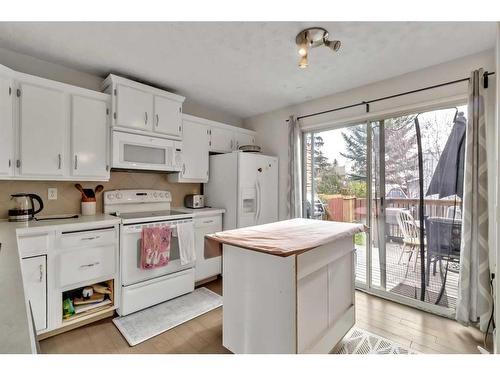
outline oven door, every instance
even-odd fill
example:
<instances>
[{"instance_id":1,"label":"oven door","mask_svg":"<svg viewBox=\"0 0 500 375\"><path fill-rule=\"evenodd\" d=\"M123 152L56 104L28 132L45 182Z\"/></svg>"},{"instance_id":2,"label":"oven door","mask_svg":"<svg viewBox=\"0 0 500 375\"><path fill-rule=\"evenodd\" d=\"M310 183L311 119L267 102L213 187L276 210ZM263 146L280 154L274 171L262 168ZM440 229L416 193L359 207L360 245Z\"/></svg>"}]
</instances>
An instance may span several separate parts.
<instances>
[{"instance_id":1,"label":"oven door","mask_svg":"<svg viewBox=\"0 0 500 375\"><path fill-rule=\"evenodd\" d=\"M144 224L138 224L122 225L121 228L120 254L122 279L122 285L127 286L159 277L186 269L194 267L194 263L187 264L182 266L180 262L179 242L177 236L176 221L159 222ZM170 259L168 264L162 267L151 269L143 269L140 267L141 249L141 233L143 227L162 226L170 226L172 230L172 236L170 244Z\"/></svg>"},{"instance_id":2,"label":"oven door","mask_svg":"<svg viewBox=\"0 0 500 375\"><path fill-rule=\"evenodd\" d=\"M182 167L182 143L180 142L157 137L146 136L118 131L113 131L113 168L171 171L180 171Z\"/></svg>"}]
</instances>

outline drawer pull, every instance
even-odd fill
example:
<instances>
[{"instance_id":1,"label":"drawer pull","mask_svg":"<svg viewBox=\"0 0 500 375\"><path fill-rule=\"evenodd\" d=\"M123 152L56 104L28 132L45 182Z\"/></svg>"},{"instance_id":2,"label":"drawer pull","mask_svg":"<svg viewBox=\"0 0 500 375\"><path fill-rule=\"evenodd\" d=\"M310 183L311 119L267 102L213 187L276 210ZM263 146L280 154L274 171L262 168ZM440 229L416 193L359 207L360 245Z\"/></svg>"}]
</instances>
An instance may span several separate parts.
<instances>
[{"instance_id":1,"label":"drawer pull","mask_svg":"<svg viewBox=\"0 0 500 375\"><path fill-rule=\"evenodd\" d=\"M212 223L215 221L213 220L205 220L207 221L203 221L203 223L207 224Z\"/></svg>"},{"instance_id":2,"label":"drawer pull","mask_svg":"<svg viewBox=\"0 0 500 375\"><path fill-rule=\"evenodd\" d=\"M81 239L82 241L87 240L93 240L98 239L101 237L99 236L94 236L92 237L85 237Z\"/></svg>"},{"instance_id":3,"label":"drawer pull","mask_svg":"<svg viewBox=\"0 0 500 375\"><path fill-rule=\"evenodd\" d=\"M80 269L89 268L93 267L100 264L100 262L93 262L95 263L86 264L82 265L79 267Z\"/></svg>"},{"instance_id":4,"label":"drawer pull","mask_svg":"<svg viewBox=\"0 0 500 375\"><path fill-rule=\"evenodd\" d=\"M42 282L43 278L43 266L41 265L39 265L39 282Z\"/></svg>"}]
</instances>

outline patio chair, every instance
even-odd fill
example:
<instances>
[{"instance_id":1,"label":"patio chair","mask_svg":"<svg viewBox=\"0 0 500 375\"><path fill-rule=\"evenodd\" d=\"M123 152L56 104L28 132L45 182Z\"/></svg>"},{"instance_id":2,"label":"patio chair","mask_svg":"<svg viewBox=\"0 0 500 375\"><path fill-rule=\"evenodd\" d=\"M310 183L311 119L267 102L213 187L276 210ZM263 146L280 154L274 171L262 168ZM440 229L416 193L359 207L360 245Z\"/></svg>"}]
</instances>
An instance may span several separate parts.
<instances>
[{"instance_id":1,"label":"patio chair","mask_svg":"<svg viewBox=\"0 0 500 375\"><path fill-rule=\"evenodd\" d=\"M401 253L397 264L401 264L401 259L405 253L409 253L408 261L405 274L405 279L407 275L410 263L414 253L415 253L414 272L416 271L417 262L420 255L420 230L413 217L408 211L401 211L397 213L397 222L403 236L403 245L401 249Z\"/></svg>"}]
</instances>

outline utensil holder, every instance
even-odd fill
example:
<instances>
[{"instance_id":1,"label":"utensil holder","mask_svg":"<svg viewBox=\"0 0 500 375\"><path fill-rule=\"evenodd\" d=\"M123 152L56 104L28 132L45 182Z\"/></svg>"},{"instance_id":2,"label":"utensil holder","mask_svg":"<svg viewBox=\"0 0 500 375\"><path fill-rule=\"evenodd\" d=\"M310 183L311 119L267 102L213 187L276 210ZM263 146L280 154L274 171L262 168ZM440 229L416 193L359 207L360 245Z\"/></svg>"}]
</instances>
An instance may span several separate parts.
<instances>
[{"instance_id":1,"label":"utensil holder","mask_svg":"<svg viewBox=\"0 0 500 375\"><path fill-rule=\"evenodd\" d=\"M82 216L91 216L96 214L96 203L95 201L93 202L81 202L81 212Z\"/></svg>"}]
</instances>

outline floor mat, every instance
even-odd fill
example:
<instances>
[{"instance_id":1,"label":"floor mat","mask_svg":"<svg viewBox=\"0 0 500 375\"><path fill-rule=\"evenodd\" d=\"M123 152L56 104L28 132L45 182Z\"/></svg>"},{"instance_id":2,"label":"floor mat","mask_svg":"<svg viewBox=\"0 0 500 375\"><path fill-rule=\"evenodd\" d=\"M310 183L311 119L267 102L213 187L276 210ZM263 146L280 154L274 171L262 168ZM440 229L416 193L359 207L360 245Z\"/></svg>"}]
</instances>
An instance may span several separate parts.
<instances>
[{"instance_id":1,"label":"floor mat","mask_svg":"<svg viewBox=\"0 0 500 375\"><path fill-rule=\"evenodd\" d=\"M404 347L397 343L354 326L346 335L337 346L333 353L336 354L416 354L419 352Z\"/></svg>"},{"instance_id":2,"label":"floor mat","mask_svg":"<svg viewBox=\"0 0 500 375\"><path fill-rule=\"evenodd\" d=\"M397 285L389 291L414 299L420 300L420 288L414 285L410 285L402 282ZM436 304L437 298L438 300L439 293L432 291L426 289L425 297L425 301L432 304ZM445 290L438 304L439 306L446 307L450 307L450 302L447 295L446 290ZM453 298L452 304L454 307L455 302Z\"/></svg>"},{"instance_id":3,"label":"floor mat","mask_svg":"<svg viewBox=\"0 0 500 375\"><path fill-rule=\"evenodd\" d=\"M130 346L134 346L179 325L216 308L222 306L222 297L206 288L202 287L197 289L190 293L151 307L123 317L114 318L113 322L129 344Z\"/></svg>"}]
</instances>

